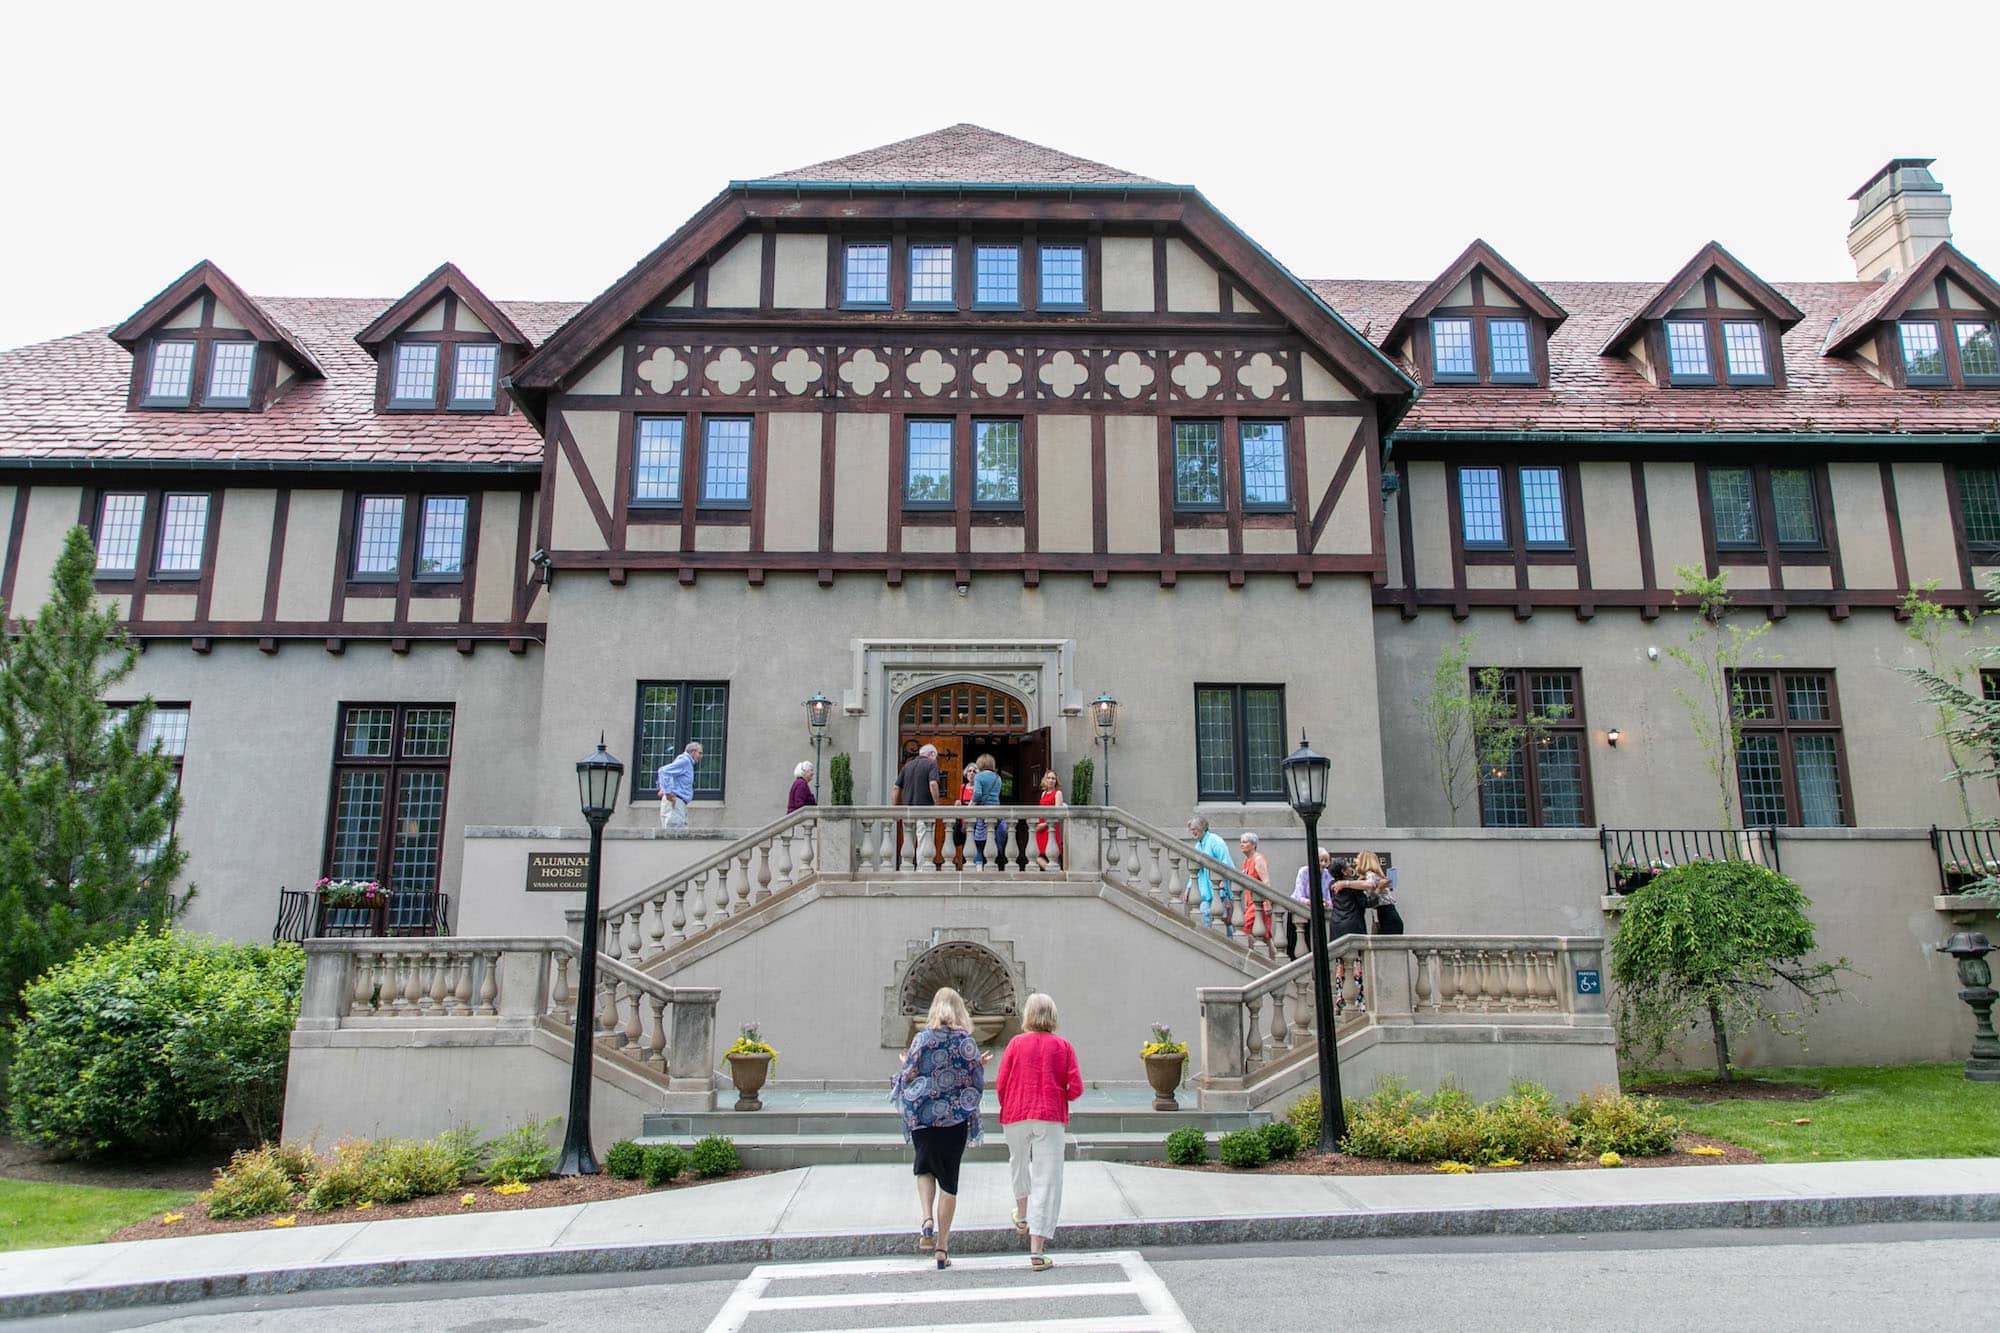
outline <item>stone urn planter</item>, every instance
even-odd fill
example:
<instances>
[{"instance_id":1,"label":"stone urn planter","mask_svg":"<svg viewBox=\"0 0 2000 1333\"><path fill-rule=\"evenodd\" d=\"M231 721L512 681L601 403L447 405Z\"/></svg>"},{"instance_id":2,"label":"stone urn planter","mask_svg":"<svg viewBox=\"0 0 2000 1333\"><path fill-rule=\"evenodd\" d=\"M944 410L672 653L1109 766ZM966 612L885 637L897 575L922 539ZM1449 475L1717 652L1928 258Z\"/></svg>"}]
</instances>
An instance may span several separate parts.
<instances>
[{"instance_id":1,"label":"stone urn planter","mask_svg":"<svg viewBox=\"0 0 2000 1333\"><path fill-rule=\"evenodd\" d=\"M738 1099L734 1107L735 1111L758 1111L764 1108L759 1094L766 1082L773 1057L769 1054L730 1053L727 1057L732 1082L738 1093Z\"/></svg>"},{"instance_id":2,"label":"stone urn planter","mask_svg":"<svg viewBox=\"0 0 2000 1333\"><path fill-rule=\"evenodd\" d=\"M1176 1093L1181 1082L1187 1055L1183 1053L1145 1055L1143 1059L1148 1082L1154 1094L1153 1108L1157 1111L1175 1111L1179 1109Z\"/></svg>"}]
</instances>

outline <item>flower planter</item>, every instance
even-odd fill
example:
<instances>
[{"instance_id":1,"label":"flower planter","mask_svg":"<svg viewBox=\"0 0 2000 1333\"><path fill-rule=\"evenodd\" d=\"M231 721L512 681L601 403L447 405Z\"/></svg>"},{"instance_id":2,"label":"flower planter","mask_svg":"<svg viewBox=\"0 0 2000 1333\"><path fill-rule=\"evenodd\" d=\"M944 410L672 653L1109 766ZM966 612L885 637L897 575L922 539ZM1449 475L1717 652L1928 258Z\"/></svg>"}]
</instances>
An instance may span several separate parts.
<instances>
[{"instance_id":1,"label":"flower planter","mask_svg":"<svg viewBox=\"0 0 2000 1333\"><path fill-rule=\"evenodd\" d=\"M1960 894L1970 886L1979 882L1985 876L1979 871L1947 870L1942 874L1946 894Z\"/></svg>"},{"instance_id":2,"label":"flower planter","mask_svg":"<svg viewBox=\"0 0 2000 1333\"><path fill-rule=\"evenodd\" d=\"M734 1107L735 1111L759 1111L764 1107L758 1095L767 1080L772 1058L769 1054L732 1053L727 1056L732 1082L738 1093L738 1099Z\"/></svg>"},{"instance_id":3,"label":"flower planter","mask_svg":"<svg viewBox=\"0 0 2000 1333\"><path fill-rule=\"evenodd\" d=\"M1155 1095L1153 1105L1155 1111L1174 1111L1180 1109L1175 1095L1181 1082L1187 1055L1183 1053L1147 1055L1143 1057L1148 1082Z\"/></svg>"},{"instance_id":4,"label":"flower planter","mask_svg":"<svg viewBox=\"0 0 2000 1333\"><path fill-rule=\"evenodd\" d=\"M387 899L382 899L371 904L358 902L351 904L331 902L323 896L316 898L312 934L317 937L333 936L379 938L386 935Z\"/></svg>"},{"instance_id":5,"label":"flower planter","mask_svg":"<svg viewBox=\"0 0 2000 1333\"><path fill-rule=\"evenodd\" d=\"M1651 882L1659 872L1651 870L1641 870L1618 876L1614 884L1615 891L1619 894L1629 894Z\"/></svg>"}]
</instances>

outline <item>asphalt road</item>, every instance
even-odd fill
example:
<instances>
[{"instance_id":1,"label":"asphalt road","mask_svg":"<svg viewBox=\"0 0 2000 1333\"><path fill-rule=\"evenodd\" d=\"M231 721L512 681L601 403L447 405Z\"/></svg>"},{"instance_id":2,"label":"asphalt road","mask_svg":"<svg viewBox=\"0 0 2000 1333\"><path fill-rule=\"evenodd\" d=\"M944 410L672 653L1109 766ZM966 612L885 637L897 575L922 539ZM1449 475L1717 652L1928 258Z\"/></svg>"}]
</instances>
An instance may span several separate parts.
<instances>
[{"instance_id":1,"label":"asphalt road","mask_svg":"<svg viewBox=\"0 0 2000 1333\"><path fill-rule=\"evenodd\" d=\"M944 1275L910 1260L697 1269L645 1274L342 1292L74 1316L16 1326L85 1330L134 1328L209 1333L423 1330L427 1333L511 1333L515 1330L783 1333L812 1329L1141 1329L1223 1331L1500 1329L1600 1333L1606 1330L1881 1330L1993 1327L2000 1307L2000 1224L1924 1224L1804 1230L1678 1232L1156 1249L1090 1257L1060 1254L1055 1271L1031 1275L1017 1259L967 1259Z\"/></svg>"}]
</instances>

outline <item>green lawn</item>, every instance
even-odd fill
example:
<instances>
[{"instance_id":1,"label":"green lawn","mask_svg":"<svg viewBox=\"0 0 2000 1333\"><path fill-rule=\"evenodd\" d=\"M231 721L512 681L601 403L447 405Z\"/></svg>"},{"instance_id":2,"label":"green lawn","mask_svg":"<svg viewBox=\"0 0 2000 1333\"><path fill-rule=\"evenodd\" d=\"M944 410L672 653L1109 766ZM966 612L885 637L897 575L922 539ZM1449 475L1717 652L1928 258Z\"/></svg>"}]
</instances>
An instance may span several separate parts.
<instances>
[{"instance_id":1,"label":"green lawn","mask_svg":"<svg viewBox=\"0 0 2000 1333\"><path fill-rule=\"evenodd\" d=\"M1727 1140L1753 1150L1775 1163L1894 1158L2000 1156L2000 1084L1967 1083L1960 1063L1878 1067L1780 1067L1745 1071L1747 1076L1765 1080L1813 1084L1828 1090L1827 1097L1810 1102L1665 1100L1674 1112L1686 1118L1691 1131ZM1631 1091L1644 1092L1646 1077L1631 1080ZM1687 1075L1673 1075L1671 1081L1686 1081Z\"/></svg>"},{"instance_id":2,"label":"green lawn","mask_svg":"<svg viewBox=\"0 0 2000 1333\"><path fill-rule=\"evenodd\" d=\"M124 1226L187 1204L195 1196L189 1191L100 1188L0 1179L0 1251L39 1248L100 1242Z\"/></svg>"}]
</instances>

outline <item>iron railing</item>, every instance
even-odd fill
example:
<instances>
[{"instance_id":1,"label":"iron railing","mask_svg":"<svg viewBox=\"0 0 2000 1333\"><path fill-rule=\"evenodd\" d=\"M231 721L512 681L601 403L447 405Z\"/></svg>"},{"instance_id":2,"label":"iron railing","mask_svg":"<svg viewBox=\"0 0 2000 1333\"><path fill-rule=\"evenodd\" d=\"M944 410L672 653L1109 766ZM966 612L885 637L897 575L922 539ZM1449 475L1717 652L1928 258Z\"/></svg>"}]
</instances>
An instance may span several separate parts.
<instances>
[{"instance_id":1,"label":"iron railing","mask_svg":"<svg viewBox=\"0 0 2000 1333\"><path fill-rule=\"evenodd\" d=\"M1599 826L1607 894L1629 893L1664 870L1698 860L1751 862L1775 871L1781 870L1777 826L1737 829L1615 829Z\"/></svg>"},{"instance_id":2,"label":"iron railing","mask_svg":"<svg viewBox=\"0 0 2000 1333\"><path fill-rule=\"evenodd\" d=\"M1982 881L2000 877L2000 828L1943 828L1933 825L1929 831L1929 838L1937 864L1941 894L1950 895L1961 894L1973 889Z\"/></svg>"},{"instance_id":3,"label":"iron railing","mask_svg":"<svg viewBox=\"0 0 2000 1333\"><path fill-rule=\"evenodd\" d=\"M272 935L273 942L286 941L302 944L306 938L393 938L449 936L449 893L398 891L380 908L322 906L313 892L281 888L279 908Z\"/></svg>"}]
</instances>

